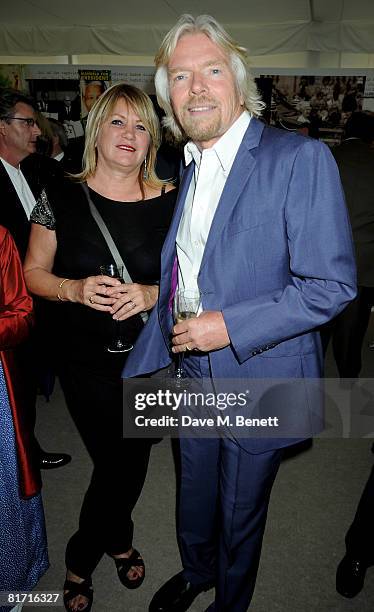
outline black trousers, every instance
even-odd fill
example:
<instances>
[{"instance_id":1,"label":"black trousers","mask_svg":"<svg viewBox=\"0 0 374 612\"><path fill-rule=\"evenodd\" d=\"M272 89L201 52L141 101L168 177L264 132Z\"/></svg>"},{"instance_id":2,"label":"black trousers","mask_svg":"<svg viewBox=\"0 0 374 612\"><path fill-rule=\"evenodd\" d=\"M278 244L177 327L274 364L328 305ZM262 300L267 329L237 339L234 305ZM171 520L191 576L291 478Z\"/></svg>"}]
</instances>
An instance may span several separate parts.
<instances>
[{"instance_id":1,"label":"black trousers","mask_svg":"<svg viewBox=\"0 0 374 612\"><path fill-rule=\"evenodd\" d=\"M358 378L362 365L361 354L364 337L369 324L371 308L374 304L374 287L367 287L359 286L356 298L335 318L321 329L321 337L325 353L330 339L332 337L332 347L340 378Z\"/></svg>"},{"instance_id":2,"label":"black trousers","mask_svg":"<svg viewBox=\"0 0 374 612\"><path fill-rule=\"evenodd\" d=\"M76 363L67 365L60 369L60 381L70 413L94 464L92 476L80 513L79 528L69 540L66 551L66 567L84 579L91 575L104 553L112 555L125 552L132 546L133 526L131 515L142 489L146 475L152 442L148 440L124 439L122 435L122 383L119 373L117 378L111 379ZM67 501L70 492L66 491Z\"/></svg>"},{"instance_id":3,"label":"black trousers","mask_svg":"<svg viewBox=\"0 0 374 612\"><path fill-rule=\"evenodd\" d=\"M374 466L370 475L363 492L358 506L354 520L347 533L346 538L346 547L347 553L350 557L361 559L369 565L374 564Z\"/></svg>"}]
</instances>

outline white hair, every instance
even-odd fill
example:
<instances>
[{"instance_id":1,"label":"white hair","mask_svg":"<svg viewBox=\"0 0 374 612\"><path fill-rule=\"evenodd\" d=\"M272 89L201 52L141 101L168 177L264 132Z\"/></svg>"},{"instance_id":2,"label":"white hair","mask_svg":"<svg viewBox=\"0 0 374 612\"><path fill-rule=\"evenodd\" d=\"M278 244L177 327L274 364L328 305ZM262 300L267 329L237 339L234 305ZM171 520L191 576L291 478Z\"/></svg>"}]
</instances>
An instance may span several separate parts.
<instances>
[{"instance_id":1,"label":"white hair","mask_svg":"<svg viewBox=\"0 0 374 612\"><path fill-rule=\"evenodd\" d=\"M238 91L243 99L245 108L254 116L260 116L266 105L261 99L253 76L250 71L247 50L243 47L238 45L219 23L211 15L201 15L195 18L191 15L183 14L174 27L167 33L155 58L156 71L155 78L155 85L158 103L167 115L163 120L163 125L172 132L176 140L182 140L184 135L180 126L175 119L171 103L168 72L168 64L171 56L180 38L186 34L204 33L216 44L217 44L228 57L235 80Z\"/></svg>"}]
</instances>

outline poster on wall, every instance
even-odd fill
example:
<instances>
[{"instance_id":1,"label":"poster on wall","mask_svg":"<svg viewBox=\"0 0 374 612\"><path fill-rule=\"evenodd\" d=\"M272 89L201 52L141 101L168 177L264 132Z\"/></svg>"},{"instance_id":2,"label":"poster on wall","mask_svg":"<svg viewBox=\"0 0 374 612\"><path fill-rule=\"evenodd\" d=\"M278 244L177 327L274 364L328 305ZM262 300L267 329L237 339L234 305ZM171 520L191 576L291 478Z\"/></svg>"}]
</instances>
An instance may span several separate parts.
<instances>
[{"instance_id":1,"label":"poster on wall","mask_svg":"<svg viewBox=\"0 0 374 612\"><path fill-rule=\"evenodd\" d=\"M24 70L24 65L8 64L2 64L0 67L0 87L10 87L17 90L24 90L26 85L25 81Z\"/></svg>"},{"instance_id":2,"label":"poster on wall","mask_svg":"<svg viewBox=\"0 0 374 612\"><path fill-rule=\"evenodd\" d=\"M102 70L96 66L86 66L59 64L28 64L25 68L25 78L29 81L52 79L56 81L79 81L79 72L84 69L93 72ZM154 82L155 70L154 66L108 66L105 70L110 72L111 80L112 84L124 82L135 86L149 94L155 94L155 89Z\"/></svg>"},{"instance_id":3,"label":"poster on wall","mask_svg":"<svg viewBox=\"0 0 374 612\"><path fill-rule=\"evenodd\" d=\"M354 74L348 69L337 70L331 74L325 68L314 74L303 69L296 69L291 75L288 69L253 69L257 83L267 107L264 116L265 121L279 127L319 138L331 146L338 144L343 137L346 120L352 112L361 110L374 112L374 71L370 69ZM25 67L25 76L30 86L30 91L37 100L42 98L43 89L48 91L50 100L56 101L59 108L59 120L66 120L62 115L62 110L71 102L71 116L68 120L77 121L82 120L83 128L85 123L91 101L97 98L105 84L124 82L135 85L150 95L154 94L154 66L108 66L105 70L96 66L58 65L29 65ZM88 96L85 89L88 82L92 87L92 92Z\"/></svg>"},{"instance_id":4,"label":"poster on wall","mask_svg":"<svg viewBox=\"0 0 374 612\"><path fill-rule=\"evenodd\" d=\"M45 80L66 81L75 81L79 82L81 71L85 70L89 72L101 72L101 69L96 66L62 65L27 65L25 68L25 78L29 81ZM154 78L155 68L152 66L108 66L104 71L109 72L109 80L112 84L120 82L125 82L136 86L149 94L155 94L154 83Z\"/></svg>"},{"instance_id":5,"label":"poster on wall","mask_svg":"<svg viewBox=\"0 0 374 612\"><path fill-rule=\"evenodd\" d=\"M320 139L330 146L334 146L340 143L343 134L346 121L352 112L363 110L366 76L348 75L333 76L321 75L317 76L293 75L271 75L272 81L272 91L270 115L270 123L287 130L298 131Z\"/></svg>"},{"instance_id":6,"label":"poster on wall","mask_svg":"<svg viewBox=\"0 0 374 612\"><path fill-rule=\"evenodd\" d=\"M106 70L80 69L79 72L81 101L81 119L85 118L88 114L95 102L111 84L111 70Z\"/></svg>"},{"instance_id":7,"label":"poster on wall","mask_svg":"<svg viewBox=\"0 0 374 612\"><path fill-rule=\"evenodd\" d=\"M368 75L366 78L364 96L363 106L363 110L369 112L374 112L374 75Z\"/></svg>"}]
</instances>

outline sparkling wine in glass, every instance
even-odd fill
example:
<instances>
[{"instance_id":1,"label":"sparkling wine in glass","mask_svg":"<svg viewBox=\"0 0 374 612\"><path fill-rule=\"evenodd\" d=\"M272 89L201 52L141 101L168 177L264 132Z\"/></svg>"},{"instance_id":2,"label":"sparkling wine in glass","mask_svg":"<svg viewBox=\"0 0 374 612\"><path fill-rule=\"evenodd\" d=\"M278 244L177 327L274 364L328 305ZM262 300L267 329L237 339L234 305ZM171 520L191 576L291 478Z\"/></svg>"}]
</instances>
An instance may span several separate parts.
<instances>
[{"instance_id":1,"label":"sparkling wine in glass","mask_svg":"<svg viewBox=\"0 0 374 612\"><path fill-rule=\"evenodd\" d=\"M107 347L107 351L111 353L120 353L129 352L133 348L133 344L129 342L123 337L121 327L122 329L121 321L115 319L115 330L112 339ZM118 266L114 264L110 264L106 265L100 265L100 274L103 275L118 279L124 284L123 275L123 266Z\"/></svg>"},{"instance_id":2,"label":"sparkling wine in glass","mask_svg":"<svg viewBox=\"0 0 374 612\"><path fill-rule=\"evenodd\" d=\"M201 301L201 296L198 290L177 289L174 299L174 318L176 323L180 323L197 316ZM187 377L183 367L184 353L179 353L177 356L177 362L174 376L176 380L182 380Z\"/></svg>"}]
</instances>

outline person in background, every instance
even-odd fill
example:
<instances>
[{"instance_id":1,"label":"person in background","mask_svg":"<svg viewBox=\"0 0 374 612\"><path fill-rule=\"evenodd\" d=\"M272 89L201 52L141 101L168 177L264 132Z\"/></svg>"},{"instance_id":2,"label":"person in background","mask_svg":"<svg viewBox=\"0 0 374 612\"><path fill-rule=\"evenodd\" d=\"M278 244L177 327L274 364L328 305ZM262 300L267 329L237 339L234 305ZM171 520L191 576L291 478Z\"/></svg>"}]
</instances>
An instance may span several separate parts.
<instances>
[{"instance_id":1,"label":"person in background","mask_svg":"<svg viewBox=\"0 0 374 612\"><path fill-rule=\"evenodd\" d=\"M36 144L36 152L29 155L23 159L20 166L22 171L27 178L33 194L39 195L48 183L57 183L62 180L64 173L64 165L52 157L56 151L55 136L52 127L52 119L47 118L42 112L36 112L36 119L40 132ZM51 306L44 300L35 300L35 308L38 322L37 331L35 338L37 355L35 366L38 383L38 395L44 396L48 403L54 389L56 379L55 368L50 349L50 330L53 326Z\"/></svg>"},{"instance_id":2,"label":"person in background","mask_svg":"<svg viewBox=\"0 0 374 612\"><path fill-rule=\"evenodd\" d=\"M28 395L24 393L24 380L25 374L17 357L17 349L27 339L33 322L32 311L32 300L27 291L22 272L22 267L14 241L7 229L0 225L0 411L1 415L0 446L0 592L26 592L32 590L48 567L48 559L44 517L40 491L41 485L39 467L34 457L32 436L33 420L30 416L30 408ZM0 605L0 612L9 612L9 607Z\"/></svg>"},{"instance_id":3,"label":"person in background","mask_svg":"<svg viewBox=\"0 0 374 612\"><path fill-rule=\"evenodd\" d=\"M80 172L82 168L82 160L84 144L84 138L69 139L65 129L64 124L55 119L44 117L41 113L37 113L36 118L38 126L41 132L37 139L36 148L36 152L26 157L21 163L22 169L29 178L33 192L40 194L45 186L49 183L62 178L65 172L74 173Z\"/></svg>"},{"instance_id":4,"label":"person in background","mask_svg":"<svg viewBox=\"0 0 374 612\"><path fill-rule=\"evenodd\" d=\"M155 81L158 101L166 113L165 124L181 139L188 139L184 152L186 163L172 224L163 249L159 301L124 368L123 377L140 376L170 365L169 339L172 335L173 353L185 353L184 367L188 376L223 386L222 379L240 379L251 387L255 379L304 378L303 393L297 400L297 415L309 406L307 378L320 378L322 362L320 337L316 327L335 316L355 295L355 267L349 223L336 165L328 148L318 141L265 126L258 118L264 106L249 70L246 50L237 44L213 17L184 15L167 34L156 57ZM248 427L248 437L226 436L208 439L180 438L181 480L179 500L178 531L183 570L168 580L151 601L149 612L185 612L201 592L215 586L215 599L208 611L246 612L253 594L271 490L282 458L282 449L297 442L287 431L277 437L252 438ZM174 325L169 305L177 281L177 288L200 291L201 313ZM277 393L268 409L272 415L280 408Z\"/></svg>"},{"instance_id":5,"label":"person in background","mask_svg":"<svg viewBox=\"0 0 374 612\"><path fill-rule=\"evenodd\" d=\"M358 292L356 298L335 318L321 330L325 351L331 336L334 356L341 379L355 379L359 376L362 365L361 353L365 335L369 324L371 309L374 304L374 152L372 145L374 138L374 116L361 112L354 112L347 121L345 128L345 137L340 145L332 149L340 174L351 223L356 256ZM346 383L351 384L352 380Z\"/></svg>"},{"instance_id":6,"label":"person in background","mask_svg":"<svg viewBox=\"0 0 374 612\"><path fill-rule=\"evenodd\" d=\"M44 114L37 110L36 117L37 124L40 130L40 133L37 139L36 153L44 158L48 158L51 154L52 150L52 143L53 133L50 125L49 120ZM31 154L26 160L33 156Z\"/></svg>"},{"instance_id":7,"label":"person in background","mask_svg":"<svg viewBox=\"0 0 374 612\"><path fill-rule=\"evenodd\" d=\"M80 121L80 111L78 105L73 103L72 102L70 95L65 95L65 96L62 102L60 102L58 109L58 120L62 123L66 121Z\"/></svg>"},{"instance_id":8,"label":"person in background","mask_svg":"<svg viewBox=\"0 0 374 612\"><path fill-rule=\"evenodd\" d=\"M339 564L336 575L336 588L339 594L347 598L353 598L361 591L364 585L365 577L367 568L374 565L374 527L373 523L374 509L374 466L365 486L353 521L346 535L345 541L346 545L346 554Z\"/></svg>"},{"instance_id":9,"label":"person in background","mask_svg":"<svg viewBox=\"0 0 374 612\"><path fill-rule=\"evenodd\" d=\"M86 111L87 112L83 114L88 114L96 101L105 91L105 81L88 81L85 85L83 96L83 100Z\"/></svg>"},{"instance_id":10,"label":"person in background","mask_svg":"<svg viewBox=\"0 0 374 612\"><path fill-rule=\"evenodd\" d=\"M157 152L156 165L156 172L159 177L165 180L171 180L174 184L178 184L182 166L183 154L183 147L175 141L170 131L161 128L161 143ZM158 118L162 127L162 120L165 114L157 102L156 96L152 95L150 97L154 106Z\"/></svg>"},{"instance_id":11,"label":"person in background","mask_svg":"<svg viewBox=\"0 0 374 612\"><path fill-rule=\"evenodd\" d=\"M55 119L51 118L49 120L48 119L52 134L52 150L50 154L52 158L59 162L63 160L65 155L65 152L68 146L68 138L65 130L63 124Z\"/></svg>"},{"instance_id":12,"label":"person in background","mask_svg":"<svg viewBox=\"0 0 374 612\"><path fill-rule=\"evenodd\" d=\"M40 97L37 101L37 110L47 116L51 113L53 113L57 111L57 104L55 100L50 100L49 93L49 92L45 90L40 92Z\"/></svg>"},{"instance_id":13,"label":"person in background","mask_svg":"<svg viewBox=\"0 0 374 612\"><path fill-rule=\"evenodd\" d=\"M91 575L105 552L113 558L122 584L131 590L141 586L145 574L143 558L133 546L132 511L141 492L146 474L152 441L123 439L121 371L128 352L108 352L108 344L118 326L128 343L134 344L143 326L141 314L152 309L157 300L161 249L173 213L176 192L172 185L158 179L154 167L160 137L158 120L149 97L137 88L123 83L110 88L96 101L88 117L83 172L44 192L33 212L30 242L25 264L25 274L28 287L33 294L55 302L55 342L59 359L58 372L69 410L94 464L92 478L84 498L78 529L69 540L66 552L65 608L90 611L93 595ZM100 273L101 266L116 262L90 210L91 203L100 214L134 282L123 284L118 279Z\"/></svg>"},{"instance_id":14,"label":"person in background","mask_svg":"<svg viewBox=\"0 0 374 612\"><path fill-rule=\"evenodd\" d=\"M34 194L29 185L40 185L37 177L27 180L21 168L21 162L35 152L37 139L41 132L36 122L36 113L34 101L24 93L8 88L0 88L0 189L1 193L0 224L6 227L10 232L14 239L22 260L26 252L30 231L30 214L36 203L35 197L38 193L35 187ZM38 327L41 321L36 314L37 324L31 339L23 345L22 349L24 353L23 358L28 366L28 380L23 383L28 385L30 397L29 405L35 408L36 394L38 380L37 361ZM35 439L35 452L39 458L41 469L53 469L67 464L71 458L68 454L60 453L48 453L41 449L39 445Z\"/></svg>"},{"instance_id":15,"label":"person in background","mask_svg":"<svg viewBox=\"0 0 374 612\"><path fill-rule=\"evenodd\" d=\"M81 150L77 143L71 143L68 138L66 132L62 123L50 117L49 122L52 134L52 147L51 156L55 161L59 162L60 169L64 172L73 173L79 173L82 169L82 160L83 150Z\"/></svg>"}]
</instances>

